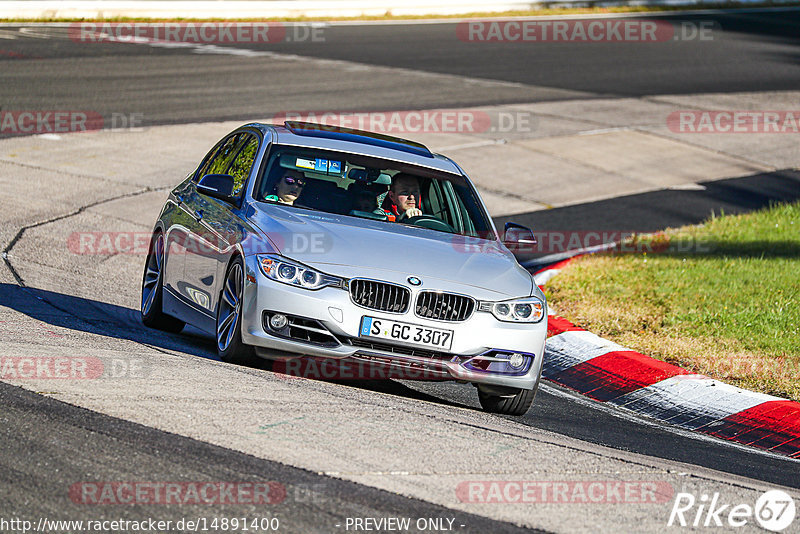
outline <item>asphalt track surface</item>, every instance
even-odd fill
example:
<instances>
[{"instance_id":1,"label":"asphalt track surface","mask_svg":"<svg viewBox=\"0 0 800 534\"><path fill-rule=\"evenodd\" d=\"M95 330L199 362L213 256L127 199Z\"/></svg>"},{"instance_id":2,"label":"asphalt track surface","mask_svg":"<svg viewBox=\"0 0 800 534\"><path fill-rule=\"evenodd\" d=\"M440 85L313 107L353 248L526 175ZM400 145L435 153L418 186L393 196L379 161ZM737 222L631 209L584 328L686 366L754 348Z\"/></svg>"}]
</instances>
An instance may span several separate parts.
<instances>
[{"instance_id":1,"label":"asphalt track surface","mask_svg":"<svg viewBox=\"0 0 800 534\"><path fill-rule=\"evenodd\" d=\"M348 517L413 517L453 519L454 529L470 532L526 533L530 530L393 494L369 487L316 474L71 406L0 382L0 401L2 405L0 444L4 452L0 460L0 483L9 491L4 491L3 516L32 517L62 517L67 513L76 518L102 518L104 514L89 512L78 502L65 499L64 490L80 480L88 482L87 471L93 480L113 480L122 473L131 480L151 480L155 472L164 481L201 480L232 481L257 484L267 481L279 484L269 496L270 504L232 504L215 506L212 512L206 505L165 504L153 515L152 505L115 506L112 518L139 521L148 516L175 523L183 518L241 517L279 519L280 531L316 533L342 529Z\"/></svg>"},{"instance_id":2,"label":"asphalt track surface","mask_svg":"<svg viewBox=\"0 0 800 534\"><path fill-rule=\"evenodd\" d=\"M42 109L90 109L106 116L112 113L142 113L145 125L222 120L248 120L290 110L388 110L475 106L565 99L724 92L791 90L800 86L800 10L748 13L740 12L659 17L670 24L711 25L711 40L598 43L576 42L464 42L457 36L457 23L427 24L333 25L321 28L320 38L270 43L245 43L206 48L195 54L193 48L136 46L125 43L83 43L70 40L67 28L30 28L20 37L17 26L4 27L0 33L0 62L1 66L0 107L7 110ZM304 68L287 68L286 56L295 56L405 69L434 76L430 83L421 83L417 77L365 74L334 63L323 69L312 61ZM238 57L219 48L279 54L281 61L270 56ZM465 87L440 76L453 75L489 82Z\"/></svg>"},{"instance_id":3,"label":"asphalt track surface","mask_svg":"<svg viewBox=\"0 0 800 534\"><path fill-rule=\"evenodd\" d=\"M608 409L560 387L545 383L529 412L523 418L508 418L534 427L597 444L692 465L696 465L783 486L800 488L798 462L691 433L678 431L671 427L636 417L627 417L613 409ZM140 325L137 311L107 303L38 289L24 289L8 284L0 284L0 292L6 305L35 319L57 327L68 328L130 340L172 350L179 350L191 355L215 359L213 339L190 329L182 335L155 333ZM410 381L363 381L340 381L344 386L381 392L387 394L445 405L480 410L473 388L448 382L438 383ZM269 361L256 368L270 370Z\"/></svg>"},{"instance_id":4,"label":"asphalt track surface","mask_svg":"<svg viewBox=\"0 0 800 534\"><path fill-rule=\"evenodd\" d=\"M673 17L680 20L714 20L722 30L714 41L663 44L547 44L525 45L460 43L451 24L364 26L330 26L324 43L284 43L261 47L273 52L457 75L509 84L476 86L467 91L425 91L399 77L389 87L378 80L362 80L353 75L327 80L317 78L312 69L285 68L278 79L261 69L274 58L241 59L230 55L197 55L188 50L117 44L87 45L52 37L0 39L0 105L5 109L93 109L105 114L113 112L143 113L148 124L252 118L290 109L309 109L299 102L315 101L314 109L343 109L386 109L469 106L595 96L643 96L654 94L795 89L800 86L798 12ZM85 473L85 459L91 456L95 479L114 479L122 468L129 479L208 478L246 480L248 474L279 478L306 490L324 477L87 411L0 383L2 415L0 478L4 487L4 510L46 515L52 505L69 512L56 492ZM551 385L541 390L531 411L522 419L525 424L593 443L725 472L764 482L800 488L797 463L712 440L691 436L648 421L622 417ZM528 214L524 221L536 227L566 229L565 221L592 220L589 227L597 229L597 221L624 204L640 209L624 221L631 230L651 230L695 221L718 207L746 210L763 206L769 198L797 198L797 174L788 172L731 183L727 195L662 192ZM189 354L212 357L210 343L191 335L161 336L157 339L138 324L129 309L52 292L34 292L4 283L0 288L3 303L34 318L75 329L90 330L185 350ZM349 515L443 515L442 508L352 483L338 481L325 487L321 499L295 499L287 516L295 531L313 532L322 514L331 521ZM477 408L473 390L448 384L391 382L347 385L440 404ZM480 531L514 531L514 526L449 511ZM59 320L36 303L35 293L57 309L70 311ZM757 201L743 184L770 190ZM105 313L104 321L81 321L80 317L97 315L98 305ZM692 208L683 202L688 196L698 199ZM653 207L662 209L660 217L652 217ZM61 478L53 480L54 464ZM441 89L442 79L429 89Z\"/></svg>"}]
</instances>

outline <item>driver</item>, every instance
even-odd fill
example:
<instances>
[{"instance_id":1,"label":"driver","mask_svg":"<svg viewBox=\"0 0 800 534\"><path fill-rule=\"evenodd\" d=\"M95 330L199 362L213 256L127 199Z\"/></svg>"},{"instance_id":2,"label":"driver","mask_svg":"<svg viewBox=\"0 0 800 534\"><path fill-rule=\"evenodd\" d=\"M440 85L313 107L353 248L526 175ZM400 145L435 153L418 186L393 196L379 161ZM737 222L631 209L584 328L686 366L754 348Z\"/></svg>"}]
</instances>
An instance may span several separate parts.
<instances>
[{"instance_id":1,"label":"driver","mask_svg":"<svg viewBox=\"0 0 800 534\"><path fill-rule=\"evenodd\" d=\"M398 221L402 218L409 218L422 215L420 207L420 187L418 179L415 176L402 172L395 175L392 179L392 184L384 202L383 208L390 220L393 218Z\"/></svg>"}]
</instances>

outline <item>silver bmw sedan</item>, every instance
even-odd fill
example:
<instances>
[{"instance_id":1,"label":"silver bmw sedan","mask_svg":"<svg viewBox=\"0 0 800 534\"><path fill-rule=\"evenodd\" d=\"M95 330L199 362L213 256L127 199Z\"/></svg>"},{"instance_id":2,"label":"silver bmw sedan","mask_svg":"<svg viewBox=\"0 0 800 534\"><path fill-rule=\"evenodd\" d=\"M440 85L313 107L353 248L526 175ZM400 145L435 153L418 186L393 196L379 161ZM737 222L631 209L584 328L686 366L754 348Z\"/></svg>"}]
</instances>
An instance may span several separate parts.
<instances>
[{"instance_id":1,"label":"silver bmw sedan","mask_svg":"<svg viewBox=\"0 0 800 534\"><path fill-rule=\"evenodd\" d=\"M242 364L257 356L288 364L321 360L360 369L396 370L392 377L459 381L476 385L482 407L489 412L523 415L532 403L541 375L547 327L545 296L510 251L536 242L530 229L508 222L501 239L474 185L457 163L412 141L357 130L290 121L282 126L253 123L240 127L220 140L187 178L171 192L155 224L142 282L141 316L145 326L179 332L187 323L213 334L221 360Z\"/></svg>"}]
</instances>

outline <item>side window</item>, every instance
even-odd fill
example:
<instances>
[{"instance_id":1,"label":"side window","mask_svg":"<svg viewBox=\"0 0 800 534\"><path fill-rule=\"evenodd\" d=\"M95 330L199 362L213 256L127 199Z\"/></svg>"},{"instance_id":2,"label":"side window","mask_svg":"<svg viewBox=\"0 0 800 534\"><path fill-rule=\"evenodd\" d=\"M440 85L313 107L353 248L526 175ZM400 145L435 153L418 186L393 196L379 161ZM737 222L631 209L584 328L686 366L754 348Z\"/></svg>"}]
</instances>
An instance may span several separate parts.
<instances>
[{"instance_id":1,"label":"side window","mask_svg":"<svg viewBox=\"0 0 800 534\"><path fill-rule=\"evenodd\" d=\"M242 134L239 134L228 138L214 157L203 174L224 174L231 160L235 154L235 149L237 145L237 141L240 139Z\"/></svg>"},{"instance_id":2,"label":"side window","mask_svg":"<svg viewBox=\"0 0 800 534\"><path fill-rule=\"evenodd\" d=\"M239 196L246 183L251 171L255 157L258 151L259 142L257 137L251 134L242 134L245 136L240 144L241 148L230 165L227 171L234 179L234 188L233 192L234 196Z\"/></svg>"},{"instance_id":3,"label":"side window","mask_svg":"<svg viewBox=\"0 0 800 534\"><path fill-rule=\"evenodd\" d=\"M481 233L478 232L475 222L484 223L485 219L480 210L477 200L465 204L464 199L474 198L467 186L463 185L455 185L451 182L447 182L444 187L445 193L453 198L454 208L454 214L460 221L458 225L460 229L465 235L478 236L482 234L485 236L491 235L489 229L485 224L481 224Z\"/></svg>"},{"instance_id":4,"label":"side window","mask_svg":"<svg viewBox=\"0 0 800 534\"><path fill-rule=\"evenodd\" d=\"M222 143L219 143L213 147L205 157L198 172L197 173L194 179L195 182L199 181L204 175L208 174L208 168L214 160L214 156L218 151Z\"/></svg>"},{"instance_id":5,"label":"side window","mask_svg":"<svg viewBox=\"0 0 800 534\"><path fill-rule=\"evenodd\" d=\"M444 220L447 216L444 212L444 208L442 204L441 195L439 189L439 185L436 180L432 180L427 195L427 199L430 206L430 211L432 215Z\"/></svg>"},{"instance_id":6,"label":"side window","mask_svg":"<svg viewBox=\"0 0 800 534\"><path fill-rule=\"evenodd\" d=\"M451 225L454 225L453 216L451 212L453 208L452 203L452 199L442 190L446 183L433 179L431 182L427 195L431 210L431 214L441 219Z\"/></svg>"}]
</instances>

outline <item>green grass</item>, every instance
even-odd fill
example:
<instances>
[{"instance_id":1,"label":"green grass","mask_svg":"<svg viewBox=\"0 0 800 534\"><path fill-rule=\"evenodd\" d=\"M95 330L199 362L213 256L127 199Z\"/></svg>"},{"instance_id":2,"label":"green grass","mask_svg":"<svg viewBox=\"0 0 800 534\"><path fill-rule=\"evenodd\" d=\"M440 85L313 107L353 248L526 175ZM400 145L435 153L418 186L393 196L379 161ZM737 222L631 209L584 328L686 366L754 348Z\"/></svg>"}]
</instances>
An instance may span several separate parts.
<instances>
[{"instance_id":1,"label":"green grass","mask_svg":"<svg viewBox=\"0 0 800 534\"><path fill-rule=\"evenodd\" d=\"M636 239L628 246L642 252L588 256L572 262L545 288L555 312L602 336L649 355L746 388L800 400L800 203L779 205L746 215L715 217L698 226L686 227Z\"/></svg>"},{"instance_id":2,"label":"green grass","mask_svg":"<svg viewBox=\"0 0 800 534\"><path fill-rule=\"evenodd\" d=\"M308 22L317 21L392 20L449 19L484 18L503 18L518 17L587 14L636 13L683 11L698 9L729 9L767 7L788 7L800 5L800 2L784 2L768 1L751 3L735 2L725 2L707 3L694 6L690 5L676 6L663 5L645 6L625 6L570 8L557 7L557 4L549 5L545 3L538 9L497 12L479 12L463 14L425 15L394 15L389 12L382 15L350 17L291 17L266 19L262 18L255 19L251 18L236 19L242 21ZM230 21L234 19L204 18L155 18L133 17L110 17L97 19L85 18L14 18L0 19L4 22L87 22L91 21L106 22L183 22L206 21Z\"/></svg>"}]
</instances>

